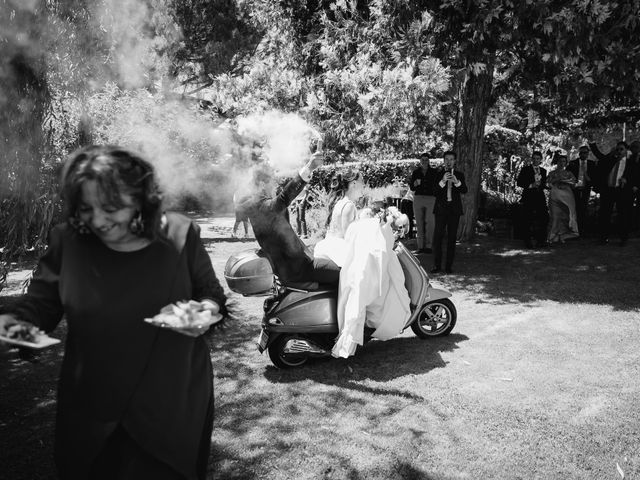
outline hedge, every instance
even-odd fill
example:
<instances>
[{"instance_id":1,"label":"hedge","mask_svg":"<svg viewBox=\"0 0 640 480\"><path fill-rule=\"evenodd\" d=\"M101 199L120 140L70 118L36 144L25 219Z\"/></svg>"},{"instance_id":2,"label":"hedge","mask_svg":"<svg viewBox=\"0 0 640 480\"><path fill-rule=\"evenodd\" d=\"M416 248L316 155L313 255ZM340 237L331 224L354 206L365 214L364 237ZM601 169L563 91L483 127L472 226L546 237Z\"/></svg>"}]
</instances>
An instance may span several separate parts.
<instances>
[{"instance_id":1,"label":"hedge","mask_svg":"<svg viewBox=\"0 0 640 480\"><path fill-rule=\"evenodd\" d=\"M314 171L310 184L313 186L318 187L328 190L331 180L336 173L351 170L358 170L362 175L365 184L372 188L383 187L398 182L398 181L407 183L413 171L418 167L420 163L419 159L404 159L402 160L392 160L372 162L373 161L360 161L337 164L325 165ZM431 159L432 165L441 163L443 159Z\"/></svg>"}]
</instances>

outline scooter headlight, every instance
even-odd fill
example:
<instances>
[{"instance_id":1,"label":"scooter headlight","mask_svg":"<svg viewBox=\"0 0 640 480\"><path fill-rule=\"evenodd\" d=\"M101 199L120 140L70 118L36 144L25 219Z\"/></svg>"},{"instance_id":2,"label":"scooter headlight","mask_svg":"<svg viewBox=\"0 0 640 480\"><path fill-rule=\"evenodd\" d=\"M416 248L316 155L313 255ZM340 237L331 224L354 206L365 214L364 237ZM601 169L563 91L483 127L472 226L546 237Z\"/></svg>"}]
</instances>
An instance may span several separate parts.
<instances>
[{"instance_id":1,"label":"scooter headlight","mask_svg":"<svg viewBox=\"0 0 640 480\"><path fill-rule=\"evenodd\" d=\"M283 323L279 318L275 317L267 319L267 323L271 326L282 326L283 324Z\"/></svg>"}]
</instances>

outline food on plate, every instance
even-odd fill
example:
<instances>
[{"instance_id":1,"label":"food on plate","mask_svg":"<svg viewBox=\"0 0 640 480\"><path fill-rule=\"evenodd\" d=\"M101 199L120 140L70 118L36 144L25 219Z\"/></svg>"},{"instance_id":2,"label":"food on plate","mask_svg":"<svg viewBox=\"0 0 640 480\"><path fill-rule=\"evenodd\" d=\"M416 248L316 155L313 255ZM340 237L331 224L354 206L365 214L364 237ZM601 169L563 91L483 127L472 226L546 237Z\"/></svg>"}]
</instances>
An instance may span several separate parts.
<instances>
[{"instance_id":1,"label":"food on plate","mask_svg":"<svg viewBox=\"0 0 640 480\"><path fill-rule=\"evenodd\" d=\"M43 332L33 325L21 322L19 323L14 323L4 326L4 329L0 331L0 335L9 339L25 342L34 343L38 343L40 339L46 336Z\"/></svg>"},{"instance_id":2,"label":"food on plate","mask_svg":"<svg viewBox=\"0 0 640 480\"><path fill-rule=\"evenodd\" d=\"M220 321L223 317L218 312L218 305L191 300L187 302L178 302L163 307L160 312L152 318L145 319L146 322L159 326L172 329L185 334L193 336L199 335L212 325Z\"/></svg>"}]
</instances>

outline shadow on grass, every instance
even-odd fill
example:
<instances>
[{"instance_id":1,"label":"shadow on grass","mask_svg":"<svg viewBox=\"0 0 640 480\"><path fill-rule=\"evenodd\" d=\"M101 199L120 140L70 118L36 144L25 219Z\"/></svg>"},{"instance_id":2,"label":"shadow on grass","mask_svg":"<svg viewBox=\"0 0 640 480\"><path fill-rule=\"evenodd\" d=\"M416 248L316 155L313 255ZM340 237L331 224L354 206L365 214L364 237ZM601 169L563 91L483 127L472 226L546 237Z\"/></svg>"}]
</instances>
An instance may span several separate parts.
<instances>
[{"instance_id":1,"label":"shadow on grass","mask_svg":"<svg viewBox=\"0 0 640 480\"><path fill-rule=\"evenodd\" d=\"M640 295L629 294L636 290L636 283L640 275L640 239L632 238L624 248L615 243L604 246L597 245L592 239L570 241L565 244L545 249L533 250L523 248L522 242L488 237L482 237L473 242L460 244L457 248L453 275L434 277L436 281L441 282L452 291L458 290L473 294L480 303L527 303L544 300L561 302L609 305L617 310L630 311L640 309ZM428 269L431 255L420 259L424 267Z\"/></svg>"},{"instance_id":2,"label":"shadow on grass","mask_svg":"<svg viewBox=\"0 0 640 480\"><path fill-rule=\"evenodd\" d=\"M347 359L328 358L311 361L300 368L288 370L281 370L269 365L265 371L265 378L274 383L291 383L307 380L376 395L394 395L413 400L422 400L422 398L406 391L395 389L383 384L395 379L415 375L421 375L437 368L444 368L447 364L441 356L441 352L449 352L458 348L458 343L468 340L468 336L454 333L447 336L424 340L417 338L396 338L383 342L374 340L357 350L356 355ZM371 385L378 382L382 385Z\"/></svg>"},{"instance_id":3,"label":"shadow on grass","mask_svg":"<svg viewBox=\"0 0 640 480\"><path fill-rule=\"evenodd\" d=\"M16 480L41 480L53 478L55 470L53 462L53 444L56 403L57 380L64 351L64 347L60 344L38 351L26 349L22 350L0 342L0 415L0 448L3 452L1 456L7 461L1 469L4 478L10 478ZM64 340L67 328L62 324L52 336Z\"/></svg>"},{"instance_id":4,"label":"shadow on grass","mask_svg":"<svg viewBox=\"0 0 640 480\"><path fill-rule=\"evenodd\" d=\"M373 340L358 350L355 356L347 359L326 358L310 361L300 368L281 370L271 365L265 352L261 357L257 351L255 342L259 329L259 319L253 311L251 318L240 318L237 323L231 324L216 337L214 355L217 388L227 390L217 392L215 429L222 434L244 439L241 450L236 446L232 448L214 434L210 460L210 470L215 473L212 478L238 479L249 478L268 478L268 474L278 468L277 458L290 458L290 452L298 447L289 444L301 420L309 417L311 410L320 418L329 417L335 412L363 411L365 415L378 416L383 408L384 415L394 415L409 405L425 403L425 398L414 392L413 378L448 365L442 353L454 351L469 337L454 332L448 336L422 340L415 337L400 337L383 342ZM315 465L322 463L332 466L318 478L369 478L352 463L352 458L333 458L325 460L314 458ZM429 478L409 465L403 465L403 475L390 471L388 476L379 476L375 478ZM381 399L377 409L369 410L371 394ZM269 430L269 436L255 435L260 425ZM309 389L323 393L319 395L308 394ZM229 401L227 395L232 393L233 401ZM260 377L269 383L260 382Z\"/></svg>"}]
</instances>

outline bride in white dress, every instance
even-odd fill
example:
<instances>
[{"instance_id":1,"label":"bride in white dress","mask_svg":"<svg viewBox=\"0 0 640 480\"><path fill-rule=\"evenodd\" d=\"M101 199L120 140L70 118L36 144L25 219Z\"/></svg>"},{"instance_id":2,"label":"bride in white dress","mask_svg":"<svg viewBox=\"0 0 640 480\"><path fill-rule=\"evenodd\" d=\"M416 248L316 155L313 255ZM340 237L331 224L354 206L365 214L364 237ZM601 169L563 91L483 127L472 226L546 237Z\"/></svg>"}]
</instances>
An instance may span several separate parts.
<instances>
[{"instance_id":1,"label":"bride in white dress","mask_svg":"<svg viewBox=\"0 0 640 480\"><path fill-rule=\"evenodd\" d=\"M350 224L357 219L357 211L355 202L363 193L364 183L360 174L356 170L342 174L337 174L332 181L331 187L332 191L329 206L329 215L327 221L327 232L325 238L317 243L314 248L314 258L327 258L333 261L341 268L344 264L347 248L345 241L345 234Z\"/></svg>"},{"instance_id":2,"label":"bride in white dress","mask_svg":"<svg viewBox=\"0 0 640 480\"><path fill-rule=\"evenodd\" d=\"M345 238L346 250L340 276L337 310L338 322L340 332L332 351L332 356L345 358L354 354L358 344L363 345L365 325L375 329L372 336L380 340L387 340L401 333L410 315L410 298L405 286L405 278L400 262L393 248L395 240L394 232L408 229L408 218L395 209L390 208L380 217L367 212L358 220L348 227Z\"/></svg>"}]
</instances>

